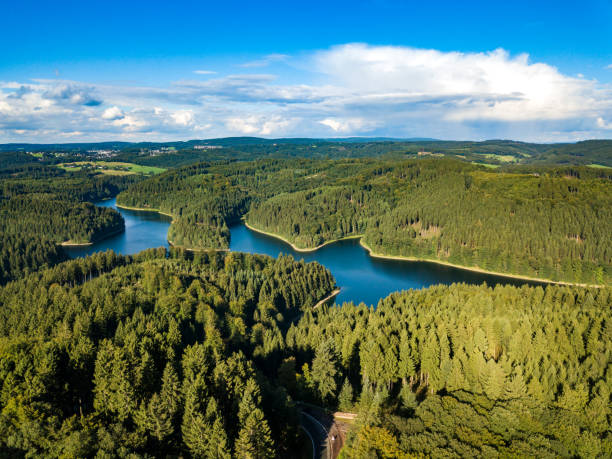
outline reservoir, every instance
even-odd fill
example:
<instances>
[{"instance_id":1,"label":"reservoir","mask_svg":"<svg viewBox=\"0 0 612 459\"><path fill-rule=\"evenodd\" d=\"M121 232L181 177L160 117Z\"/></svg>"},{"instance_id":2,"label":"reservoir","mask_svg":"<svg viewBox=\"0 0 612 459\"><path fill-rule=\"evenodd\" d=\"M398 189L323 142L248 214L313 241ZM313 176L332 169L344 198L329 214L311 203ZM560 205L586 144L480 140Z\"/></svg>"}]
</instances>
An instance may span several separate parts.
<instances>
[{"instance_id":1,"label":"reservoir","mask_svg":"<svg viewBox=\"0 0 612 459\"><path fill-rule=\"evenodd\" d=\"M121 213L125 222L125 231L88 246L80 246L64 247L64 249L72 258L86 256L99 251L113 250L117 253L128 255L134 254L149 248L163 246L168 248L167 234L172 218L155 212L125 210L116 207L116 199L113 199L94 203L98 206L113 208Z\"/></svg>"},{"instance_id":2,"label":"reservoir","mask_svg":"<svg viewBox=\"0 0 612 459\"><path fill-rule=\"evenodd\" d=\"M327 245L313 252L296 252L287 244L277 238L249 230L242 222L230 227L231 235L230 250L269 255L275 257L281 253L290 254L297 260L303 259L307 262L317 261L329 269L341 290L335 301L339 303L348 302L374 304L392 292L409 289L418 289L438 284L449 284L459 282L478 284L485 282L489 285L503 284L520 285L528 284L533 285L539 283L469 271L428 262L402 261L369 257L368 253L359 243L358 239L347 239ZM125 219L125 232L101 241L90 246L66 248L71 257L85 256L95 252L111 249L120 254L133 254L148 248L161 246L168 247L167 232L172 218L153 212L125 210L116 207L115 199L96 203L98 206L112 207L119 211Z\"/></svg>"}]
</instances>

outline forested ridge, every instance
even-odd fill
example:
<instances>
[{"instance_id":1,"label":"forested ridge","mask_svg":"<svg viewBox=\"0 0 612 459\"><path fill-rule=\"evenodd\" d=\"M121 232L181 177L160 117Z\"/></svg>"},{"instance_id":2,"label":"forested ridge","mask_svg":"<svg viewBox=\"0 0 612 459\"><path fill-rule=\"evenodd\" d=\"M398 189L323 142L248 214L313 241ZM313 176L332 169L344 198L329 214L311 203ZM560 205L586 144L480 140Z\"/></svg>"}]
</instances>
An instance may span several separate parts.
<instances>
[{"instance_id":1,"label":"forested ridge","mask_svg":"<svg viewBox=\"0 0 612 459\"><path fill-rule=\"evenodd\" d=\"M294 261L291 257L272 258L241 254L200 253L193 256L174 250L168 259L164 248L148 250L134 257L122 257L109 252L71 261L0 287L0 447L5 455L48 457L139 457L143 456L240 457L286 457L299 446L296 406L284 388L273 383L284 346L283 331L301 310L311 308L334 288L334 279L322 265Z\"/></svg>"},{"instance_id":2,"label":"forested ridge","mask_svg":"<svg viewBox=\"0 0 612 459\"><path fill-rule=\"evenodd\" d=\"M108 252L64 263L0 287L0 446L10 456L79 457L97 456L294 457L300 448L296 400L359 414L343 451L343 457L484 456L607 457L612 453L610 430L610 393L612 389L610 290L569 287L499 287L452 285L392 294L375 307L349 305L311 308L334 288L334 278L321 265L255 255L215 252L190 253L178 250L151 249L129 258Z\"/></svg>"},{"instance_id":3,"label":"forested ridge","mask_svg":"<svg viewBox=\"0 0 612 459\"><path fill-rule=\"evenodd\" d=\"M93 155L89 151L104 150L115 152L112 160L132 162L143 165L163 167L177 167L202 161L225 160L248 160L270 158L313 158L322 159L359 158L389 155L408 155L429 154L440 155L499 166L510 163L531 164L578 165L596 165L612 167L612 140L590 140L573 143L551 144L530 143L510 140L458 141L446 141L431 139L350 138L344 139L289 138L283 139L267 139L252 137L221 138L157 143L153 142L125 143L117 142L57 144L40 145L28 144L0 144L0 168L5 157L15 164L33 162L38 160L22 150L38 152L46 162L58 162L65 158L76 161Z\"/></svg>"},{"instance_id":4,"label":"forested ridge","mask_svg":"<svg viewBox=\"0 0 612 459\"><path fill-rule=\"evenodd\" d=\"M0 283L19 278L22 274L55 264L68 258L59 244L66 243L80 244L93 242L124 230L124 221L119 213L112 209L98 207L88 202L112 197L129 184L135 182L133 178L103 176L85 173L68 173L52 167L37 165L17 165L0 169Z\"/></svg>"},{"instance_id":5,"label":"forested ridge","mask_svg":"<svg viewBox=\"0 0 612 459\"><path fill-rule=\"evenodd\" d=\"M227 248L229 244L229 225L242 216L255 228L281 236L300 248L312 248L329 241L348 236L363 235L363 243L378 254L422 258L492 271L560 281L595 284L609 283L612 275L612 184L607 172L583 167L514 167L505 172L491 171L468 163L445 159L407 159L279 160L246 162L202 163L178 169L135 184L118 196L118 204L156 209L175 216L168 237L174 244L191 248Z\"/></svg>"},{"instance_id":6,"label":"forested ridge","mask_svg":"<svg viewBox=\"0 0 612 459\"><path fill-rule=\"evenodd\" d=\"M347 304L306 313L286 334L286 346L292 355L284 364L299 369L296 379L290 380L305 397L349 411L358 411L358 418L343 452L345 457L408 457L409 453L438 457L606 457L612 454L612 438L610 434L610 394L612 390L612 338L609 289L592 290L553 286L543 287L475 286L458 284L392 294L380 301L377 308Z\"/></svg>"}]
</instances>

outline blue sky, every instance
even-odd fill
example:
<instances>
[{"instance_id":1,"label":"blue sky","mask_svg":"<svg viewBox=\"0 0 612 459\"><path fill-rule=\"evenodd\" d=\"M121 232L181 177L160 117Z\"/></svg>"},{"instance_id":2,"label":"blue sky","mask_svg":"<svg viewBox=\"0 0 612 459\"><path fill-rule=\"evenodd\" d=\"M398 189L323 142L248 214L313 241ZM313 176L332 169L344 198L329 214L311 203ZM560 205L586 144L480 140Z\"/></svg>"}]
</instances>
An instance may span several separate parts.
<instances>
[{"instance_id":1,"label":"blue sky","mask_svg":"<svg viewBox=\"0 0 612 459\"><path fill-rule=\"evenodd\" d=\"M22 1L4 5L0 41L0 141L167 140L233 135L342 137L347 135L479 139L499 137L538 141L558 141L612 137L612 4L609 0L506 2L405 2L356 0L351 2L114 2L42 2Z\"/></svg>"}]
</instances>

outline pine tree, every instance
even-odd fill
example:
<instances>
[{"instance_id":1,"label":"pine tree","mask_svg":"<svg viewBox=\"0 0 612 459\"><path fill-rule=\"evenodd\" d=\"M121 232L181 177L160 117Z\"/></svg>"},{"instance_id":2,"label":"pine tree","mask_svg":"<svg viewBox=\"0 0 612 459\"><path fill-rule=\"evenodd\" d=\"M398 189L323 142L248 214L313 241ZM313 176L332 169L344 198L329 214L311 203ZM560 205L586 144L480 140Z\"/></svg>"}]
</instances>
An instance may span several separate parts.
<instances>
[{"instance_id":1,"label":"pine tree","mask_svg":"<svg viewBox=\"0 0 612 459\"><path fill-rule=\"evenodd\" d=\"M398 371L398 375L402 380L402 384L405 385L410 377L414 376L415 372L415 366L410 346L410 343L407 332L404 328L401 333L400 339L399 356Z\"/></svg>"},{"instance_id":2,"label":"pine tree","mask_svg":"<svg viewBox=\"0 0 612 459\"><path fill-rule=\"evenodd\" d=\"M502 366L498 364L492 359L487 362L486 367L482 373L483 377L482 386L488 398L492 400L496 400L500 398L504 391L505 381L505 374Z\"/></svg>"},{"instance_id":3,"label":"pine tree","mask_svg":"<svg viewBox=\"0 0 612 459\"><path fill-rule=\"evenodd\" d=\"M505 391L505 398L512 400L515 399L520 399L526 396L527 390L521 370L517 372L512 378L506 386Z\"/></svg>"},{"instance_id":4,"label":"pine tree","mask_svg":"<svg viewBox=\"0 0 612 459\"><path fill-rule=\"evenodd\" d=\"M262 459L274 457L274 447L269 426L262 412L258 407L249 414L241 425L241 428L235 444L235 456L240 458L249 459Z\"/></svg>"},{"instance_id":5,"label":"pine tree","mask_svg":"<svg viewBox=\"0 0 612 459\"><path fill-rule=\"evenodd\" d=\"M337 385L335 379L337 372L333 347L329 341L323 341L316 350L312 365L312 370L311 375L312 379L316 385L320 398L324 401L335 394Z\"/></svg>"},{"instance_id":6,"label":"pine tree","mask_svg":"<svg viewBox=\"0 0 612 459\"><path fill-rule=\"evenodd\" d=\"M350 412L353 407L353 389L348 378L345 378L342 388L338 397L338 407L340 411L346 412Z\"/></svg>"}]
</instances>

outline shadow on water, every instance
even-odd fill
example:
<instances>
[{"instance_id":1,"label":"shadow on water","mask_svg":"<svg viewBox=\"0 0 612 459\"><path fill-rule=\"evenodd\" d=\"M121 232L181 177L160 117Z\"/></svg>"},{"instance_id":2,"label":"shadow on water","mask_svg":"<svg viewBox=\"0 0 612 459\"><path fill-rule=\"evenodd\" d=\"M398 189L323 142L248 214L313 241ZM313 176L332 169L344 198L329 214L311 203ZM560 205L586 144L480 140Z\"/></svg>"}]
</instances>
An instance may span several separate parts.
<instances>
[{"instance_id":1,"label":"shadow on water","mask_svg":"<svg viewBox=\"0 0 612 459\"><path fill-rule=\"evenodd\" d=\"M432 263L382 259L370 257L357 239L344 240L325 246L314 252L296 252L287 244L279 239L249 230L244 224L240 223L231 227L231 250L269 255L275 257L281 253L290 254L298 260L316 261L327 267L331 271L341 291L334 301L338 303L352 301L356 303L377 304L380 299L395 291L409 289L417 289L439 284L450 284L456 282L463 282L471 284L483 284L542 285L539 283L474 272ZM125 222L125 232L100 241L90 246L65 248L71 257L85 256L100 251L111 249L120 254L133 254L152 247L168 247L167 234L172 218L154 212L134 211L117 208L115 199L96 203L98 206L115 208L123 215Z\"/></svg>"}]
</instances>

